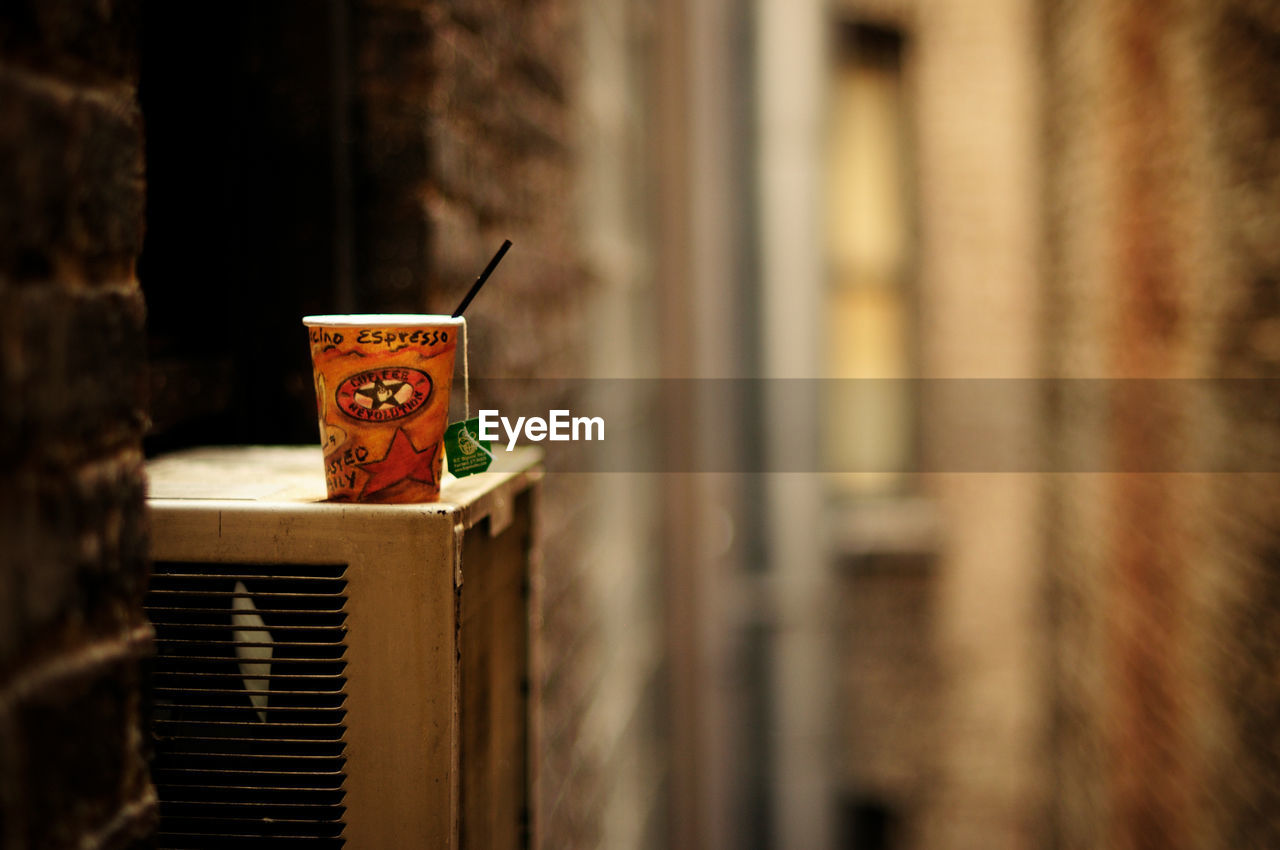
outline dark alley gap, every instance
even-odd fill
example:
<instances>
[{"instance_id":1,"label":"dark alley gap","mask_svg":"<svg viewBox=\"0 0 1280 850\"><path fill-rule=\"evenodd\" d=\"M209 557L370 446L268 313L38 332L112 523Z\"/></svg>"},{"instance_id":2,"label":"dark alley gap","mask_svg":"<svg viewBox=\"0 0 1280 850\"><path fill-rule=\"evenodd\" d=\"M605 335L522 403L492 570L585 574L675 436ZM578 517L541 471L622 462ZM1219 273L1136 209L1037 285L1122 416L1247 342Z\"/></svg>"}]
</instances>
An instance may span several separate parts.
<instances>
[{"instance_id":1,"label":"dark alley gap","mask_svg":"<svg viewBox=\"0 0 1280 850\"><path fill-rule=\"evenodd\" d=\"M351 296L338 290L342 243L350 236L336 231L350 221L334 213L348 178L337 167L342 122L335 121L335 99L343 96L345 48L328 7L306 2L224 3L215 16L199 5L143 2L139 98L144 116L147 159L147 230L138 270L148 309L153 427L145 442L149 454L203 444L298 443L315 439L310 368L300 316L328 311Z\"/></svg>"}]
</instances>

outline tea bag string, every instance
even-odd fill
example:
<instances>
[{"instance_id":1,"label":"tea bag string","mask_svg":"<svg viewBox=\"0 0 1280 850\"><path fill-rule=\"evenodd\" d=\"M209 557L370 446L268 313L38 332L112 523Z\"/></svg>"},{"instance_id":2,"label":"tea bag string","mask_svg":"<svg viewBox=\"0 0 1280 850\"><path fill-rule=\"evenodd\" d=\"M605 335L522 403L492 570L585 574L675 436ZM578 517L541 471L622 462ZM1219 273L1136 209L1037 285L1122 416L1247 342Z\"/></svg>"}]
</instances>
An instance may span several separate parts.
<instances>
[{"instance_id":1,"label":"tea bag string","mask_svg":"<svg viewBox=\"0 0 1280 850\"><path fill-rule=\"evenodd\" d=\"M477 436L470 433L467 423L470 419L469 382L469 347L467 327L467 322L465 318L460 317L461 321L463 356L464 402L464 412L462 432L466 437L470 438L476 447L493 459L495 455L479 441Z\"/></svg>"}]
</instances>

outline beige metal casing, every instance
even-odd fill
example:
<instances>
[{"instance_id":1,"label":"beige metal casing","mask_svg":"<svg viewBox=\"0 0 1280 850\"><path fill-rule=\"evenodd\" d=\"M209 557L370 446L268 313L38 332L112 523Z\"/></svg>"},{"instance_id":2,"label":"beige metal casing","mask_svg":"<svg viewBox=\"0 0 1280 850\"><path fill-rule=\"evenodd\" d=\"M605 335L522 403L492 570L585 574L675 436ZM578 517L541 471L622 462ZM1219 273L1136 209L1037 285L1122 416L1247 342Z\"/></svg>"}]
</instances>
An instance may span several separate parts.
<instances>
[{"instance_id":1,"label":"beige metal casing","mask_svg":"<svg viewBox=\"0 0 1280 850\"><path fill-rule=\"evenodd\" d=\"M311 448L251 447L191 450L150 462L151 557L157 562L347 565L344 837L348 848L523 847L531 845L528 598L535 558L532 515L540 472L536 450L518 450L502 460L501 469L446 482L439 503L406 505L359 505L326 503L320 451Z\"/></svg>"}]
</instances>

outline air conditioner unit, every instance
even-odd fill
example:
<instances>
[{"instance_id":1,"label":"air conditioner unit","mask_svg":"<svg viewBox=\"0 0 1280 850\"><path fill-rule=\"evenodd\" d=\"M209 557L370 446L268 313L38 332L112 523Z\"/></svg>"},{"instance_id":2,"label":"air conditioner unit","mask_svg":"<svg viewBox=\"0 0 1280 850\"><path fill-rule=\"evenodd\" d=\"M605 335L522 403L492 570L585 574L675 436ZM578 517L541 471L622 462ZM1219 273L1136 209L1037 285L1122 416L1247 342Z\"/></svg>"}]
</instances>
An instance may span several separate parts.
<instances>
[{"instance_id":1,"label":"air conditioner unit","mask_svg":"<svg viewBox=\"0 0 1280 850\"><path fill-rule=\"evenodd\" d=\"M159 848L342 847L370 850L398 848L518 848L532 845L529 596L534 559L533 515L539 472L536 453L516 453L504 470L446 482L439 504L357 505L324 502L323 462L317 449L253 447L186 451L150 462L153 576L145 604L157 638L149 685L154 778L160 801Z\"/></svg>"}]
</instances>

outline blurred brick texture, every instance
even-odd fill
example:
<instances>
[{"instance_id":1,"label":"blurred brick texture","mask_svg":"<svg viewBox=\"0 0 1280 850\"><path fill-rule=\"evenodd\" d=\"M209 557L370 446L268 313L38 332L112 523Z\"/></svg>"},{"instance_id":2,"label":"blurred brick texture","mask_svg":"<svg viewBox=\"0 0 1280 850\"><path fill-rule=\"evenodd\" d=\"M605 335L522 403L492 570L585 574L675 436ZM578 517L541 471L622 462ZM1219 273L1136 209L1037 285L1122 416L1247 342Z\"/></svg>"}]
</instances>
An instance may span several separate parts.
<instances>
[{"instance_id":1,"label":"blurred brick texture","mask_svg":"<svg viewBox=\"0 0 1280 850\"><path fill-rule=\"evenodd\" d=\"M1276 378L1280 373L1280 107L1280 10L1272 3L1232 0L1166 5L1131 0L1075 3L1046 3L1049 296L1056 324L1050 348L1054 372L1071 376ZM1116 475L1056 477L1050 485L1048 599L1053 640L1052 715L1048 761L1053 776L1050 832L1060 848L1265 848L1280 845L1280 762L1276 724L1280 709L1280 495L1275 475ZM1171 428L1153 432L1140 405L1112 411L1073 408L1054 411L1052 443L1093 446L1118 462L1220 464L1274 469L1276 398L1248 407L1226 394L1185 410Z\"/></svg>"},{"instance_id":2,"label":"blurred brick texture","mask_svg":"<svg viewBox=\"0 0 1280 850\"><path fill-rule=\"evenodd\" d=\"M503 398L488 397L481 386L472 393L472 411L484 405L532 412L574 405L563 379L586 376L588 280L581 266L574 228L575 157L572 96L577 68L575 5L567 0L537 0L533 2L369 0L354 7L351 19L356 267L361 290L371 297L367 309L451 311L504 238L514 245L490 283L468 309L472 378L541 379L524 389L519 380L502 380ZM599 637L601 626L583 544L592 526L588 476L549 477L541 504L543 580L539 588L538 702L538 795L535 814L541 847L584 848L600 846L609 787L603 774L605 756L587 728L603 671Z\"/></svg>"},{"instance_id":3,"label":"blurred brick texture","mask_svg":"<svg viewBox=\"0 0 1280 850\"><path fill-rule=\"evenodd\" d=\"M900 804L908 818L897 837L902 847L1223 848L1280 847L1280 759L1276 742L1280 688L1280 481L1268 474L1102 474L935 477L932 493L945 529L936 579L888 572L855 574L844 613L848 785ZM1166 4L1129 0L1038 0L988 3L853 0L841 5L858 18L900 26L908 36L918 140L924 366L935 374L1092 378L1276 378L1280 373L1280 134L1280 12L1274 3L1234 0ZM1280 401L1224 389L1184 406L1172 428L1132 395L1115 408L1068 400L1045 412L1042 439L1052 458L1093 458L1098 466L1275 469ZM918 834L909 819L919 812L926 825Z\"/></svg>"},{"instance_id":4,"label":"blurred brick texture","mask_svg":"<svg viewBox=\"0 0 1280 850\"><path fill-rule=\"evenodd\" d=\"M150 832L155 807L140 736L139 658L151 645L140 603L148 575L141 448L145 385L144 308L134 272L143 230L143 150L136 90L137 3L22 0L0 10L0 344L0 462L5 468L0 480L0 619L0 845L9 848L133 847Z\"/></svg>"}]
</instances>

